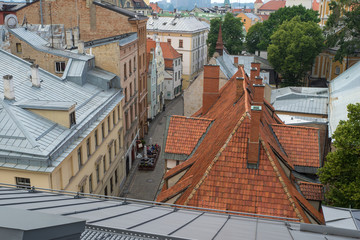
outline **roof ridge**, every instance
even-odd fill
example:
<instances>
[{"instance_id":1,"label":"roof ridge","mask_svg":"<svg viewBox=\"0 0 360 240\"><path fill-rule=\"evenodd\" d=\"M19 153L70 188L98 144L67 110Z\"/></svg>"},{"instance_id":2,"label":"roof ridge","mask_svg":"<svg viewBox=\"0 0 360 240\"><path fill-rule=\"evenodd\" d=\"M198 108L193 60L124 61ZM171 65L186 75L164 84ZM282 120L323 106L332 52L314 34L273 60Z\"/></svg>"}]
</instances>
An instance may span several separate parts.
<instances>
[{"instance_id":1,"label":"roof ridge","mask_svg":"<svg viewBox=\"0 0 360 240\"><path fill-rule=\"evenodd\" d=\"M228 144L240 126L247 115L247 112L244 112L242 116L231 133L230 134L225 143L220 149L206 170L204 174L197 184L196 183L195 187L189 195L185 201L183 205L187 205L188 203L195 194L195 193L204 181L208 175L208 174L221 155L222 153L226 148Z\"/></svg>"},{"instance_id":2,"label":"roof ridge","mask_svg":"<svg viewBox=\"0 0 360 240\"><path fill-rule=\"evenodd\" d=\"M303 181L299 181L300 184L304 184L315 185L322 185L320 186L324 185L320 183L315 183Z\"/></svg>"},{"instance_id":3,"label":"roof ridge","mask_svg":"<svg viewBox=\"0 0 360 240\"><path fill-rule=\"evenodd\" d=\"M199 120L214 121L214 120L209 118L195 117L191 117L190 115L190 117L178 115L173 115L170 117L183 118L188 119Z\"/></svg>"},{"instance_id":4,"label":"roof ridge","mask_svg":"<svg viewBox=\"0 0 360 240\"><path fill-rule=\"evenodd\" d=\"M1 101L1 106L2 104L3 108L7 113L15 124L19 129L21 132L33 147L34 148L38 148L38 150L40 150L39 148L39 144L38 144L33 136L31 136L31 134L25 130L25 128L22 124L17 118L7 104L3 101Z\"/></svg>"}]
</instances>

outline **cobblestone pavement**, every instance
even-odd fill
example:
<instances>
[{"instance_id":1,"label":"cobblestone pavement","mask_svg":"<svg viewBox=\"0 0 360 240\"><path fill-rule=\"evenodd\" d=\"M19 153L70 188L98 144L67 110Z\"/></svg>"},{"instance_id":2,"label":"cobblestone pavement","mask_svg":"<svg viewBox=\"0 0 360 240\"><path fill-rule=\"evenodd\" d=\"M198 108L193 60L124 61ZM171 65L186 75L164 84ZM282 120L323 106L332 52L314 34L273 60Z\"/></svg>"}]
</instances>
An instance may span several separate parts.
<instances>
[{"instance_id":1,"label":"cobblestone pavement","mask_svg":"<svg viewBox=\"0 0 360 240\"><path fill-rule=\"evenodd\" d=\"M161 153L155 168L153 171L139 171L137 168L140 159L136 159L135 163L125 184L121 196L124 197L151 201L155 200L159 190L160 190L161 183L165 170L163 154ZM173 100L165 103L166 110L157 115L155 119L150 123L149 130L148 134L145 137L146 144L159 144L163 149L163 144L167 117L173 115L184 115L184 105L183 96L181 95Z\"/></svg>"}]
</instances>

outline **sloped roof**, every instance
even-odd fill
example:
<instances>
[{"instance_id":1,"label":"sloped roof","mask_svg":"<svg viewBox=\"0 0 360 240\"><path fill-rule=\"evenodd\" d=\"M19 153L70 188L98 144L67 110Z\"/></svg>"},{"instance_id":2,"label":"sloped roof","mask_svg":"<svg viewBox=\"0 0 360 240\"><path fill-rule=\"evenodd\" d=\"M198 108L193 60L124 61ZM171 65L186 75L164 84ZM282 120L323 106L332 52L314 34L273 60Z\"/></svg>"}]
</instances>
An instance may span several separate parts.
<instances>
[{"instance_id":1,"label":"sloped roof","mask_svg":"<svg viewBox=\"0 0 360 240\"><path fill-rule=\"evenodd\" d=\"M162 10L163 9L159 7L157 3L155 3L151 2L149 5L152 9L154 11L158 13L160 13Z\"/></svg>"},{"instance_id":2,"label":"sloped roof","mask_svg":"<svg viewBox=\"0 0 360 240\"><path fill-rule=\"evenodd\" d=\"M263 5L257 10L262 11L275 11L279 9L280 8L281 8L285 7L286 3L286 1L282 0L272 0L270 1L269 1Z\"/></svg>"},{"instance_id":3,"label":"sloped roof","mask_svg":"<svg viewBox=\"0 0 360 240\"><path fill-rule=\"evenodd\" d=\"M174 193L170 190L192 175L192 182L180 195L176 200L177 204L260 214L290 218L295 221L310 222L304 211L308 212L318 223L323 223L323 217L303 196L296 188L295 183L288 178L281 166L280 161L288 165L290 170L294 170L293 159L289 156L288 149L280 144L270 126L280 124L280 120L276 115L273 108L265 101L262 122L259 126L260 140L259 166L255 169L247 168L249 128L251 121L250 103L253 96L246 90L250 81L241 67L221 90L218 99L206 114L201 114L201 108L197 114L205 118L214 120L211 127L202 141L191 157L181 164L169 170L165 175L166 180L181 172L186 171L183 177L173 187L162 189L170 195ZM235 78L245 76L244 85L245 93L239 100L236 96L236 87ZM305 137L298 134L305 139L309 137L318 143L318 138L307 134L308 129L299 127L300 133L306 133ZM164 194L158 197L157 201L166 201L168 196ZM253 91L253 86L249 87L249 91Z\"/></svg>"},{"instance_id":4,"label":"sloped roof","mask_svg":"<svg viewBox=\"0 0 360 240\"><path fill-rule=\"evenodd\" d=\"M301 181L299 184L300 189L306 199L311 200L321 201L325 199L324 198L323 185L322 184L306 182Z\"/></svg>"},{"instance_id":5,"label":"sloped roof","mask_svg":"<svg viewBox=\"0 0 360 240\"><path fill-rule=\"evenodd\" d=\"M64 215L69 216L86 221L85 231L81 234L80 240L134 240L167 239L171 240L190 239L206 240L211 239L217 240L262 239L290 240L321 239L352 240L360 236L360 232L352 230L292 222L281 219L272 220L266 219L261 216L240 216L233 212L215 211L210 212L206 209L194 209L184 206L171 205L139 200L107 197L106 199L101 196L93 195L89 197L84 196L78 197L73 193L61 191L41 189L35 192L11 186L0 186L0 206L4 206L10 209L19 209L45 213L57 216Z\"/></svg>"},{"instance_id":6,"label":"sloped roof","mask_svg":"<svg viewBox=\"0 0 360 240\"><path fill-rule=\"evenodd\" d=\"M332 136L338 125L341 120L347 120L347 110L346 106L351 103L354 104L360 102L359 94L360 90L360 61L344 72L336 78L330 82L329 89L330 94L329 101L329 136Z\"/></svg>"},{"instance_id":7,"label":"sloped roof","mask_svg":"<svg viewBox=\"0 0 360 240\"><path fill-rule=\"evenodd\" d=\"M263 3L262 0L257 0L253 3Z\"/></svg>"},{"instance_id":8,"label":"sloped roof","mask_svg":"<svg viewBox=\"0 0 360 240\"><path fill-rule=\"evenodd\" d=\"M262 20L263 21L269 20L268 19L270 15L258 15Z\"/></svg>"},{"instance_id":9,"label":"sloped roof","mask_svg":"<svg viewBox=\"0 0 360 240\"><path fill-rule=\"evenodd\" d=\"M121 14L130 18L130 20L143 20L147 19L147 17L139 13L122 8L110 3L99 0L93 0L93 2L94 4L107 9Z\"/></svg>"},{"instance_id":10,"label":"sloped roof","mask_svg":"<svg viewBox=\"0 0 360 240\"><path fill-rule=\"evenodd\" d=\"M175 50L170 43L166 42L160 42L160 45L162 49L163 53L164 60L165 59L176 59L181 57L180 53Z\"/></svg>"},{"instance_id":11,"label":"sloped roof","mask_svg":"<svg viewBox=\"0 0 360 240\"><path fill-rule=\"evenodd\" d=\"M307 127L299 126L286 125L282 124L273 124L272 128L276 135L280 143L285 150L292 164L298 166L314 167L317 168L321 167L320 162L320 157L319 134L319 129Z\"/></svg>"},{"instance_id":12,"label":"sloped roof","mask_svg":"<svg viewBox=\"0 0 360 240\"><path fill-rule=\"evenodd\" d=\"M84 138L85 131L96 127L96 121L103 118L120 102L123 97L121 92L116 89L112 89L105 91L101 88L89 83L80 86L66 79L62 79L39 68L39 74L42 81L40 88L33 88L29 77L30 67L30 63L0 49L0 76L12 74L15 94L15 101L4 100L4 94L3 84L0 84L0 131L1 135L0 140L0 166L4 167L50 172L67 156L64 150L73 150L78 144L78 139ZM39 105L43 102L52 102L51 106L57 109L63 107L68 107L72 103L76 103L75 110L77 124L73 127L69 129L64 127L27 110L26 106L35 104ZM93 68L94 74L104 74ZM49 104L43 104L49 107Z\"/></svg>"},{"instance_id":13,"label":"sloped roof","mask_svg":"<svg viewBox=\"0 0 360 240\"><path fill-rule=\"evenodd\" d=\"M257 19L260 20L261 20L261 18L253 13L244 13L247 17L253 20Z\"/></svg>"},{"instance_id":14,"label":"sloped roof","mask_svg":"<svg viewBox=\"0 0 360 240\"><path fill-rule=\"evenodd\" d=\"M341 228L350 229L360 231L360 209L343 208L328 206L324 206L323 204L322 208L324 215L325 221L327 226Z\"/></svg>"},{"instance_id":15,"label":"sloped roof","mask_svg":"<svg viewBox=\"0 0 360 240\"><path fill-rule=\"evenodd\" d=\"M173 17L159 17L155 18L151 17L147 22L147 30L149 31L164 32L177 32L192 33L199 32L210 29L210 25L205 22L201 21L194 17L190 16L191 17L181 17L177 18Z\"/></svg>"},{"instance_id":16,"label":"sloped roof","mask_svg":"<svg viewBox=\"0 0 360 240\"><path fill-rule=\"evenodd\" d=\"M194 149L200 139L205 133L209 127L212 121L208 119L200 118L192 118L181 116L172 116L170 119L167 135L165 153L183 154L190 155Z\"/></svg>"}]
</instances>

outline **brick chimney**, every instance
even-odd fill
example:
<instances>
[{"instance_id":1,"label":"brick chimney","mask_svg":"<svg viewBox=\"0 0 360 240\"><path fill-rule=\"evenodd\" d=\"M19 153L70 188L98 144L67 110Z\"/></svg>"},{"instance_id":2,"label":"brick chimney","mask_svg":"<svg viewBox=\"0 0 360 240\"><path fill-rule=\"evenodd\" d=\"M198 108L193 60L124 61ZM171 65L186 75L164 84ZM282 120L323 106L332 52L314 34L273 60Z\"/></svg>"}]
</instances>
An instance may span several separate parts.
<instances>
[{"instance_id":1,"label":"brick chimney","mask_svg":"<svg viewBox=\"0 0 360 240\"><path fill-rule=\"evenodd\" d=\"M238 57L234 57L234 65L237 66L238 66Z\"/></svg>"},{"instance_id":2,"label":"brick chimney","mask_svg":"<svg viewBox=\"0 0 360 240\"><path fill-rule=\"evenodd\" d=\"M259 138L259 133L263 111L263 105L264 91L265 85L261 84L254 84L253 86L254 92L253 101L251 105L251 111L250 132L248 150L247 162L248 168L257 168L258 166L260 149Z\"/></svg>"},{"instance_id":3,"label":"brick chimney","mask_svg":"<svg viewBox=\"0 0 360 240\"><path fill-rule=\"evenodd\" d=\"M31 78L32 86L34 87L38 87L38 89L41 85L40 80L39 70L39 66L36 64L32 64L31 67Z\"/></svg>"},{"instance_id":4,"label":"brick chimney","mask_svg":"<svg viewBox=\"0 0 360 240\"><path fill-rule=\"evenodd\" d=\"M204 75L203 94L203 98L202 113L205 114L216 101L218 99L219 95L219 77L220 67L217 65L205 65L204 68Z\"/></svg>"},{"instance_id":5,"label":"brick chimney","mask_svg":"<svg viewBox=\"0 0 360 240\"><path fill-rule=\"evenodd\" d=\"M260 85L263 84L262 79L263 81L262 77L258 76L256 76L255 79L255 83L256 85Z\"/></svg>"},{"instance_id":6,"label":"brick chimney","mask_svg":"<svg viewBox=\"0 0 360 240\"><path fill-rule=\"evenodd\" d=\"M244 77L236 77L236 99L239 99L244 93Z\"/></svg>"},{"instance_id":7,"label":"brick chimney","mask_svg":"<svg viewBox=\"0 0 360 240\"><path fill-rule=\"evenodd\" d=\"M256 75L254 76L259 76L260 75L260 71L261 65L260 63L252 62L251 65L252 68L256 68L257 70Z\"/></svg>"},{"instance_id":8,"label":"brick chimney","mask_svg":"<svg viewBox=\"0 0 360 240\"><path fill-rule=\"evenodd\" d=\"M85 50L84 41L80 40L78 42L78 53L81 54L85 54Z\"/></svg>"},{"instance_id":9,"label":"brick chimney","mask_svg":"<svg viewBox=\"0 0 360 240\"><path fill-rule=\"evenodd\" d=\"M13 82L13 76L11 75L5 75L4 77L3 75L4 92L4 99L10 100L14 100L15 98Z\"/></svg>"}]
</instances>

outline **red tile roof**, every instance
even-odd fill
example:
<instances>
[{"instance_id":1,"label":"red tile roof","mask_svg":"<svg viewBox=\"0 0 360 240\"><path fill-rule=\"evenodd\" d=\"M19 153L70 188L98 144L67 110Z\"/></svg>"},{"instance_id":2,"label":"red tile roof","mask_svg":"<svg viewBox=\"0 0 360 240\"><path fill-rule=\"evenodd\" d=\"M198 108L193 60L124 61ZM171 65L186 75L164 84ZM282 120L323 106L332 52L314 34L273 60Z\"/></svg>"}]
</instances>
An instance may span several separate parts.
<instances>
[{"instance_id":1,"label":"red tile roof","mask_svg":"<svg viewBox=\"0 0 360 240\"><path fill-rule=\"evenodd\" d=\"M162 49L163 53L164 60L165 59L176 59L181 57L180 53L175 50L170 43L166 42L161 42L160 45Z\"/></svg>"},{"instance_id":2,"label":"red tile roof","mask_svg":"<svg viewBox=\"0 0 360 240\"><path fill-rule=\"evenodd\" d=\"M320 168L320 157L319 134L319 129L315 128L294 126L284 125L271 125L279 141L292 161L292 164L296 166L302 166Z\"/></svg>"},{"instance_id":3,"label":"red tile roof","mask_svg":"<svg viewBox=\"0 0 360 240\"><path fill-rule=\"evenodd\" d=\"M149 5L152 9L154 12L160 13L162 10L163 9L159 7L157 3L150 3Z\"/></svg>"},{"instance_id":4,"label":"red tile roof","mask_svg":"<svg viewBox=\"0 0 360 240\"><path fill-rule=\"evenodd\" d=\"M292 171L293 170L291 157L281 152L281 147L287 150L285 146L279 144L270 126L281 123L274 112L266 101L263 105L263 111L262 124L259 124L260 148L259 163L257 169L252 169L247 167L248 155L248 143L251 119L250 103L252 98L251 94L246 90L240 99L236 97L236 77L245 76L244 89L248 87L249 80L241 67L238 72L227 82L220 92L220 96L215 103L202 117L213 120L212 124L202 141L189 159L167 172L164 177L166 185L156 200L165 201L177 194L176 204L186 205L273 216L280 216L303 222L310 222L307 212L319 223L324 223L323 215L313 207L297 189L294 182L286 174L280 162L280 157ZM175 184L168 186L168 180L179 173L185 173ZM191 175L191 183L188 182ZM179 186L186 186L185 189ZM197 114L201 114L201 109ZM302 129L299 127L294 130ZM307 134L307 130L303 131Z\"/></svg>"},{"instance_id":5,"label":"red tile roof","mask_svg":"<svg viewBox=\"0 0 360 240\"><path fill-rule=\"evenodd\" d=\"M272 0L268 2L261 6L258 10L261 11L275 11L279 9L280 8L281 8L285 7L286 1L280 0Z\"/></svg>"},{"instance_id":6,"label":"red tile roof","mask_svg":"<svg viewBox=\"0 0 360 240\"><path fill-rule=\"evenodd\" d=\"M312 10L317 11L319 11L320 4L321 3L317 2L317 0L313 0L312 5Z\"/></svg>"},{"instance_id":7,"label":"red tile roof","mask_svg":"<svg viewBox=\"0 0 360 240\"><path fill-rule=\"evenodd\" d=\"M262 0L257 0L253 3L263 3Z\"/></svg>"},{"instance_id":8,"label":"red tile roof","mask_svg":"<svg viewBox=\"0 0 360 240\"><path fill-rule=\"evenodd\" d=\"M306 199L311 200L321 201L324 200L323 187L323 185L321 184L305 182L301 181L299 184L300 189Z\"/></svg>"},{"instance_id":9,"label":"red tile roof","mask_svg":"<svg viewBox=\"0 0 360 240\"><path fill-rule=\"evenodd\" d=\"M270 15L258 15L262 20L263 21L264 21L268 20Z\"/></svg>"},{"instance_id":10,"label":"red tile roof","mask_svg":"<svg viewBox=\"0 0 360 240\"><path fill-rule=\"evenodd\" d=\"M156 42L153 40L148 38L147 41L147 53L149 54L151 51L151 49L155 49L156 45Z\"/></svg>"},{"instance_id":11,"label":"red tile roof","mask_svg":"<svg viewBox=\"0 0 360 240\"><path fill-rule=\"evenodd\" d=\"M165 152L168 153L179 154L183 154L190 155L198 143L198 142L205 132L206 132L212 121L208 119L200 118L190 118L182 116L172 116L170 119L169 127L168 129L166 143Z\"/></svg>"}]
</instances>

